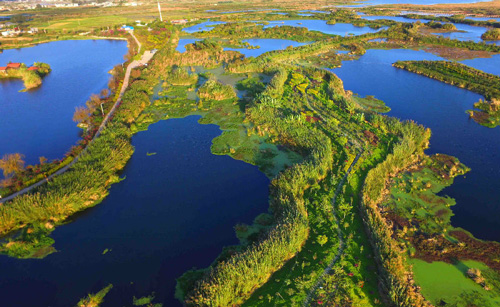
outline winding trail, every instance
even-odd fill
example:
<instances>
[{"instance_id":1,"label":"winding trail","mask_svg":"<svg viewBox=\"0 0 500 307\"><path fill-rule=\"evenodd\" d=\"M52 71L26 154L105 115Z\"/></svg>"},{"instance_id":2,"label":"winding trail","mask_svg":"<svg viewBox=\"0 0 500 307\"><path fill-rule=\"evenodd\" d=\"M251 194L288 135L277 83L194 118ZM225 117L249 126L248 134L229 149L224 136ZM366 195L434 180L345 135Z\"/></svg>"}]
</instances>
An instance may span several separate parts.
<instances>
[{"instance_id":1,"label":"winding trail","mask_svg":"<svg viewBox=\"0 0 500 307\"><path fill-rule=\"evenodd\" d=\"M129 80L132 69L142 66L146 64L150 61L154 54L154 52L149 51L145 51L140 60L135 60L130 63L127 68L121 89L117 100L100 125L96 133L92 139L79 155L74 158L72 162L57 171L46 178L4 198L0 198L0 204L4 203L29 192L38 187L49 181L55 177L65 172L73 166L78 160L87 150L88 146L97 138L99 137L101 133L105 128L111 117L114 113L121 103L122 98L129 84ZM138 45L138 49L140 50L142 46L132 32L129 32L134 39Z\"/></svg>"},{"instance_id":2,"label":"winding trail","mask_svg":"<svg viewBox=\"0 0 500 307\"><path fill-rule=\"evenodd\" d=\"M330 273L333 267L340 258L344 251L345 243L341 229L339 219L336 213L335 207L336 199L349 175L361 156L363 152L361 150L357 155L351 164L346 173L338 185L332 200L332 205L333 213L335 220L337 224L337 232L340 243L337 253L335 257L328 265L324 270L317 280L313 287L312 287L302 305L304 307L309 306L311 300L313 295L323 282L325 276Z\"/></svg>"}]
</instances>

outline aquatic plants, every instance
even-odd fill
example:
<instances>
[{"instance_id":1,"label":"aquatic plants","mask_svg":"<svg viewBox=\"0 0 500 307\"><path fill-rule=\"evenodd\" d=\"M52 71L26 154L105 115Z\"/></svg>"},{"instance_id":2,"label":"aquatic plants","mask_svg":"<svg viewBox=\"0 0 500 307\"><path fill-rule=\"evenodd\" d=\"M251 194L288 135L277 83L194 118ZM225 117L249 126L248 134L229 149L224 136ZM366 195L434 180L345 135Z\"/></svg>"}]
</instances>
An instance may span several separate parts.
<instances>
[{"instance_id":1,"label":"aquatic plants","mask_svg":"<svg viewBox=\"0 0 500 307\"><path fill-rule=\"evenodd\" d=\"M0 71L0 79L6 79L15 78L22 79L24 83L25 89L23 90L29 90L38 87L42 84L42 78L46 75L51 71L50 65L43 63L39 62L35 62L32 67L28 68L25 64L21 63L20 67L16 68L9 68L7 65L7 69L3 71Z\"/></svg>"},{"instance_id":2,"label":"aquatic plants","mask_svg":"<svg viewBox=\"0 0 500 307\"><path fill-rule=\"evenodd\" d=\"M500 40L500 29L489 29L489 30L482 34L481 37L484 40Z\"/></svg>"},{"instance_id":3,"label":"aquatic plants","mask_svg":"<svg viewBox=\"0 0 500 307\"><path fill-rule=\"evenodd\" d=\"M107 294L113 287L113 286L114 285L110 284L98 292L94 294L90 294L89 293L87 297L81 299L76 305L76 307L98 307L103 303L104 299L104 298Z\"/></svg>"},{"instance_id":4,"label":"aquatic plants","mask_svg":"<svg viewBox=\"0 0 500 307\"><path fill-rule=\"evenodd\" d=\"M225 85L218 81L213 79L209 79L199 89L197 93L201 99L215 100L219 101L221 100L230 99L236 97L236 93L233 87L229 84Z\"/></svg>"}]
</instances>

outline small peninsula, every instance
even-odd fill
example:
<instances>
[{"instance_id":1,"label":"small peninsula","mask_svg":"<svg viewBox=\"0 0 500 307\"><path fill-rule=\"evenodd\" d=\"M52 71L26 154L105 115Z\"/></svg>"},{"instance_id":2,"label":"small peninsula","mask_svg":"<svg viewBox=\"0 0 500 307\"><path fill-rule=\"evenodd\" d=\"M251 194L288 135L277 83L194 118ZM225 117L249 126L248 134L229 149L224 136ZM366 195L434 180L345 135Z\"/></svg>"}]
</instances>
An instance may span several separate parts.
<instances>
[{"instance_id":1,"label":"small peninsula","mask_svg":"<svg viewBox=\"0 0 500 307\"><path fill-rule=\"evenodd\" d=\"M42 78L50 72L51 68L49 64L39 62L35 62L32 66L28 67L25 63L14 63L10 62L6 66L0 67L0 80L5 79L22 79L25 87L24 91L30 90L39 87L42 83Z\"/></svg>"}]
</instances>

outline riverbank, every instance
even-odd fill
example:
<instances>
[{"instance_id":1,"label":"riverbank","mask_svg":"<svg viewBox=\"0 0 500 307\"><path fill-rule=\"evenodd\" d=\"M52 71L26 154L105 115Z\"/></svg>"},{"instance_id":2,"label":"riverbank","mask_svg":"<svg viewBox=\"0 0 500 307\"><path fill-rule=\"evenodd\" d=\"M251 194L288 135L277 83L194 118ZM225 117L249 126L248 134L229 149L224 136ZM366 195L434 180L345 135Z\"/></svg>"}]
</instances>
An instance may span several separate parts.
<instances>
[{"instance_id":1,"label":"riverbank","mask_svg":"<svg viewBox=\"0 0 500 307\"><path fill-rule=\"evenodd\" d=\"M54 161L42 161L37 165L31 165L21 172L17 172L14 178L9 178L12 184L4 185L0 192L4 198L0 202L12 199L12 197L7 197L11 194L19 195L19 190L23 193L30 190L30 186L34 185L38 186L44 182L46 182L55 176L67 170L69 166L73 164L75 159L93 138L101 126L103 121L108 121L102 112L109 115L115 108L119 98L123 95L124 88L123 81L127 74L127 70L123 70L122 65L118 65L112 70L111 79L108 83L109 90L104 96L100 94L97 96L102 107L96 108L91 112L88 112L90 116L87 121L91 127L84 130L76 145L68 149L67 153L63 158L59 157ZM136 40L129 39L128 47L129 53L136 53L138 48L136 44ZM130 60L124 63L126 65L133 63L132 68L143 65L143 62ZM145 57L149 58L153 55L149 54ZM115 38L121 40L123 38ZM128 71L129 76L131 71Z\"/></svg>"},{"instance_id":2,"label":"riverbank","mask_svg":"<svg viewBox=\"0 0 500 307\"><path fill-rule=\"evenodd\" d=\"M487 127L494 128L500 124L500 77L490 74L488 74L460 63L440 61L407 61L403 62L396 62L392 66L412 72L472 91L482 95L488 100L474 103L474 107L478 110L468 110L470 117L480 124Z\"/></svg>"}]
</instances>

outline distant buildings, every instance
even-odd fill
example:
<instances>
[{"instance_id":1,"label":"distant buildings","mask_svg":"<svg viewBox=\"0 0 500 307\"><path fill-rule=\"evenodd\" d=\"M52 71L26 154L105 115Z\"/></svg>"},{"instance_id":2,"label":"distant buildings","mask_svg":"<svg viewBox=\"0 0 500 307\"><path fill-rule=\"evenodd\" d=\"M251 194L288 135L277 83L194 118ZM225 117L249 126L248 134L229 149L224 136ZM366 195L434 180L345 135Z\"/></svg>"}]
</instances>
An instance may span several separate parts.
<instances>
[{"instance_id":1,"label":"distant buildings","mask_svg":"<svg viewBox=\"0 0 500 307\"><path fill-rule=\"evenodd\" d=\"M20 67L24 67L22 63L16 63L18 62L12 63L13 62L9 63L6 66L0 67L0 71L5 73L8 70L16 70L22 68ZM27 69L29 71L36 71L40 68L36 66L32 66Z\"/></svg>"},{"instance_id":2,"label":"distant buildings","mask_svg":"<svg viewBox=\"0 0 500 307\"><path fill-rule=\"evenodd\" d=\"M6 70L9 69L19 69L21 67L21 63L9 63L8 65L7 63Z\"/></svg>"},{"instance_id":3,"label":"distant buildings","mask_svg":"<svg viewBox=\"0 0 500 307\"><path fill-rule=\"evenodd\" d=\"M0 32L3 37L11 37L19 35L25 33L31 34L35 34L38 33L38 28L31 28L28 30L24 30L17 27L16 28L5 30L1 32Z\"/></svg>"},{"instance_id":4,"label":"distant buildings","mask_svg":"<svg viewBox=\"0 0 500 307\"><path fill-rule=\"evenodd\" d=\"M133 31L134 29L134 27L126 25L124 25L120 28L125 30L128 31Z\"/></svg>"}]
</instances>

